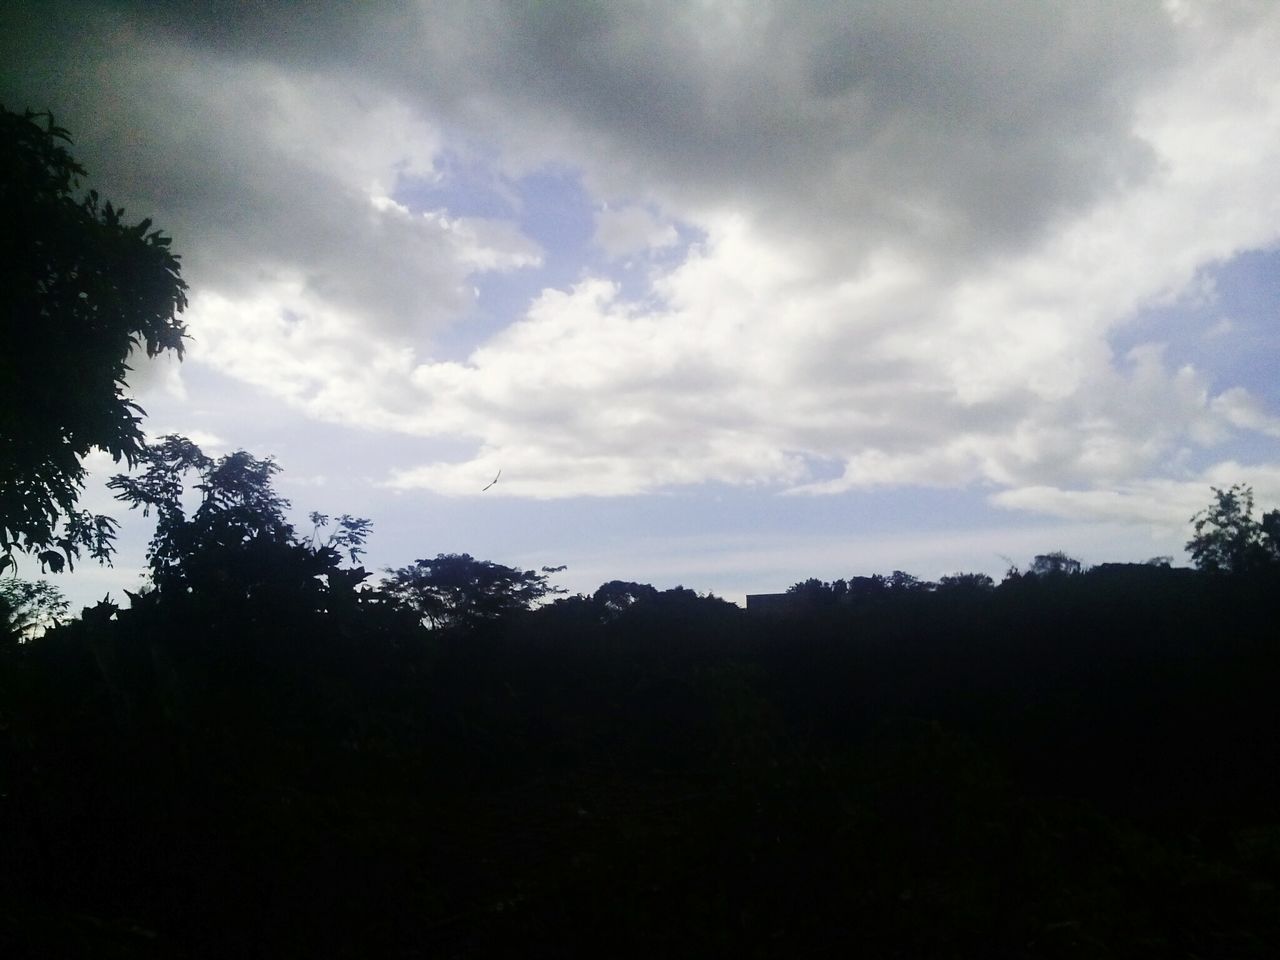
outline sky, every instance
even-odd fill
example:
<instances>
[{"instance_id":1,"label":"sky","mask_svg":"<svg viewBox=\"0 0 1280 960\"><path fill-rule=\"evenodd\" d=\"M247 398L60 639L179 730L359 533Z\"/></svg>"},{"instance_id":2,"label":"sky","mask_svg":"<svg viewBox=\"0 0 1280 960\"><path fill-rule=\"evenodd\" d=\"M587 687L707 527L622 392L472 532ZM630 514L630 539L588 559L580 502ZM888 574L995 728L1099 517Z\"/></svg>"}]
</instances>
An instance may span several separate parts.
<instances>
[{"instance_id":1,"label":"sky","mask_svg":"<svg viewBox=\"0 0 1280 960\"><path fill-rule=\"evenodd\" d=\"M366 564L376 570L451 551L523 567L568 565L554 580L573 593L616 579L692 587L736 600L797 582L902 570L930 579L961 570L999 573L1058 549L1091 563L1184 556L1190 517L1209 503L1212 486L1251 483L1262 507L1280 502L1280 2L778 2L730 0L612 3L7 3L0 15L0 103L52 111L102 195L170 233L190 288L186 360L138 360L130 383L152 436L182 432L216 455L242 448L280 462L279 488L299 512L353 513L375 521ZM95 454L83 503L123 521L115 568L82 565L57 581L77 605L138 585L150 523L111 500L102 483L120 467Z\"/></svg>"}]
</instances>

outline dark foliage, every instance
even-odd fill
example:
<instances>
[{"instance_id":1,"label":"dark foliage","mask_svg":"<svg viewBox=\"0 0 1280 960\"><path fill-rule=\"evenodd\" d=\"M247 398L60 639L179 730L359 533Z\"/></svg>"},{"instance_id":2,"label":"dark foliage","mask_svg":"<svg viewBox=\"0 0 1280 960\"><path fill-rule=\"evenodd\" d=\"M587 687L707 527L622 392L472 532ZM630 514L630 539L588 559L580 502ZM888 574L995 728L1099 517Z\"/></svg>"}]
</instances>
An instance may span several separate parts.
<instances>
[{"instance_id":1,"label":"dark foliage","mask_svg":"<svg viewBox=\"0 0 1280 960\"><path fill-rule=\"evenodd\" d=\"M70 605L54 585L45 581L28 582L14 577L0 576L0 645L19 641L33 636L57 624L67 613Z\"/></svg>"},{"instance_id":2,"label":"dark foliage","mask_svg":"<svg viewBox=\"0 0 1280 960\"><path fill-rule=\"evenodd\" d=\"M79 188L85 172L68 152L69 136L47 115L13 113L0 107L0 320L0 572L13 563L15 552L35 553L42 567L60 570L85 552L103 562L111 555L115 521L77 508L85 476L83 458L95 447L131 464L142 450L141 409L124 394L128 357L139 346L151 357L167 351L182 355L184 328L177 316L187 303L177 257L169 249L169 240L146 220L130 224L122 210Z\"/></svg>"},{"instance_id":3,"label":"dark foliage","mask_svg":"<svg viewBox=\"0 0 1280 960\"><path fill-rule=\"evenodd\" d=\"M1211 573L1246 573L1274 567L1280 563L1280 509L1264 513L1260 521L1254 518L1254 496L1252 488L1243 484L1236 484L1227 489L1212 488L1215 502L1192 518L1194 535L1186 547L1197 567Z\"/></svg>"},{"instance_id":4,"label":"dark foliage","mask_svg":"<svg viewBox=\"0 0 1280 960\"><path fill-rule=\"evenodd\" d=\"M350 579L339 567L344 552L353 563L362 555L371 521L343 514L325 537L331 518L312 512L313 534L309 539L299 538L285 513L291 505L274 491L272 479L279 469L273 460L256 458L242 450L214 460L186 438L170 434L136 454L142 473L116 475L108 484L118 498L147 515L154 511L158 522L147 553L152 587L166 598L186 594L216 597L220 602L279 601L281 597L322 590L321 578ZM188 495L198 496L198 506L187 516ZM361 569L357 583L368 577Z\"/></svg>"},{"instance_id":5,"label":"dark foliage","mask_svg":"<svg viewBox=\"0 0 1280 960\"><path fill-rule=\"evenodd\" d=\"M1061 551L1056 551L1049 553L1035 556L1027 572L1040 577L1079 575L1083 570L1083 564L1077 559L1073 558Z\"/></svg>"},{"instance_id":6,"label":"dark foliage","mask_svg":"<svg viewBox=\"0 0 1280 960\"><path fill-rule=\"evenodd\" d=\"M386 594L417 614L424 623L433 628L473 628L495 622L530 608L546 596L563 591L548 583L548 575L564 569L545 567L540 571L525 571L486 561L476 560L467 554L441 554L430 560L420 559L410 566L387 571L388 576L382 587Z\"/></svg>"},{"instance_id":7,"label":"dark foliage","mask_svg":"<svg viewBox=\"0 0 1280 960\"><path fill-rule=\"evenodd\" d=\"M957 573L941 577L936 588L944 591L949 590L978 593L985 592L993 589L995 585L993 579L986 574L974 573Z\"/></svg>"},{"instance_id":8,"label":"dark foliage","mask_svg":"<svg viewBox=\"0 0 1280 960\"><path fill-rule=\"evenodd\" d=\"M412 569L460 609L491 588L503 597L429 630L413 597L360 587L365 571L341 567L367 529L351 519L299 539L271 487L272 464L237 453L216 462L174 438L122 494L169 515L152 554L158 583L124 610L106 602L33 642L0 647L0 759L7 776L0 804L0 949L13 956L539 956L1272 957L1280 945L1280 722L1273 703L1280 661L1273 628L1280 606L1274 571L1216 575L1159 564L1107 564L1084 571L1053 561L1003 581L959 573L932 585L901 574L799 586L814 599L781 616L755 617L712 596L621 581L529 609L546 576L447 555ZM199 508L182 512L183 470L198 481Z\"/></svg>"}]
</instances>

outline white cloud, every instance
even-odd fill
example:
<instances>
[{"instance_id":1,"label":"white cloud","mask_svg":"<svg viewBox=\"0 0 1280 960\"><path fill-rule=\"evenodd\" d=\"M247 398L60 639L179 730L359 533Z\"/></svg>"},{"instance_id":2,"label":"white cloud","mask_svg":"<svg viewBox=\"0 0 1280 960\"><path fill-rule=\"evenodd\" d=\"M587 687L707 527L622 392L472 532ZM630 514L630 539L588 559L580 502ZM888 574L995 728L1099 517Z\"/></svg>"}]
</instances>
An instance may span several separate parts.
<instances>
[{"instance_id":1,"label":"white cloud","mask_svg":"<svg viewBox=\"0 0 1280 960\"><path fill-rule=\"evenodd\" d=\"M463 217L450 217L444 210L425 213L424 218L441 229L455 245L455 255L459 264L476 271L494 271L536 267L542 264L542 254L537 245L520 233L513 223L491 218Z\"/></svg>"},{"instance_id":2,"label":"white cloud","mask_svg":"<svg viewBox=\"0 0 1280 960\"><path fill-rule=\"evenodd\" d=\"M380 338L367 336L362 316L337 308L313 293L302 279L293 277L262 284L251 296L227 297L211 291L194 294L191 304L192 324L200 333L190 350L192 361L204 363L290 403L317 419L385 429L403 429L406 425L398 405L401 385L409 374L411 351Z\"/></svg>"},{"instance_id":3,"label":"white cloud","mask_svg":"<svg viewBox=\"0 0 1280 960\"><path fill-rule=\"evenodd\" d=\"M678 233L673 225L660 222L650 211L640 206L613 208L607 206L596 212L594 242L602 248L610 257L617 258L672 246L678 242Z\"/></svg>"},{"instance_id":4,"label":"white cloud","mask_svg":"<svg viewBox=\"0 0 1280 960\"><path fill-rule=\"evenodd\" d=\"M394 483L462 494L498 462L528 463L538 482L506 489L538 496L633 492L709 480L796 485L796 492L825 493L905 483L951 485L980 481L1010 486L1048 480L1111 483L1169 467L1184 447L1225 440L1230 427L1260 427L1237 393L1212 396L1204 379L1189 366L1170 370L1158 347L1141 347L1113 365L1105 340L1107 315L1085 312L1118 308L1079 301L1080 284L1066 271L1051 285L1040 260L1029 263L1030 283L1010 269L995 280L943 292L907 265L884 262L863 278L832 286L806 273L804 263L735 224L727 224L658 286L665 303L656 311L619 301L611 284L587 282L568 293L547 292L524 318L474 353L466 364L421 364L413 377L424 398L422 430L447 429L481 438L485 449L476 463L402 471ZM805 482L804 458L845 461L843 473L834 480ZM1118 309L1132 309L1144 290L1126 291ZM1158 287L1165 277L1157 273L1145 281Z\"/></svg>"},{"instance_id":5,"label":"white cloud","mask_svg":"<svg viewBox=\"0 0 1280 960\"><path fill-rule=\"evenodd\" d=\"M167 435L180 435L193 442L207 455L217 457L229 452L232 444L217 434L206 430L196 429L183 429L171 426L160 426L152 427L149 423L146 431L149 439L154 440Z\"/></svg>"},{"instance_id":6,"label":"white cloud","mask_svg":"<svg viewBox=\"0 0 1280 960\"><path fill-rule=\"evenodd\" d=\"M1234 387L1214 398L1213 408L1231 425L1240 429L1264 434L1269 437L1280 438L1280 418L1267 412L1258 400L1243 388Z\"/></svg>"},{"instance_id":7,"label":"white cloud","mask_svg":"<svg viewBox=\"0 0 1280 960\"><path fill-rule=\"evenodd\" d=\"M1221 317L1205 330L1204 335L1204 339L1215 339L1225 337L1233 333L1236 329L1236 323L1230 317Z\"/></svg>"},{"instance_id":8,"label":"white cloud","mask_svg":"<svg viewBox=\"0 0 1280 960\"><path fill-rule=\"evenodd\" d=\"M506 270L539 266L542 262L542 252L535 243L523 235L513 223L491 218L451 217L446 209L424 211L420 217L431 229L452 244L455 262L474 270L483 271ZM408 207L385 195L374 193L370 198L372 206L381 213L388 214L405 222L413 222L414 216Z\"/></svg>"},{"instance_id":9,"label":"white cloud","mask_svg":"<svg viewBox=\"0 0 1280 960\"><path fill-rule=\"evenodd\" d=\"M170 354L166 354L152 358L147 357L145 349L136 347L131 350L127 362L129 369L127 380L128 393L145 407L152 396L175 401L185 401L187 397L186 385L181 373L181 362Z\"/></svg>"},{"instance_id":10,"label":"white cloud","mask_svg":"<svg viewBox=\"0 0 1280 960\"><path fill-rule=\"evenodd\" d=\"M1025 252L969 265L969 250L946 263L886 252L853 265L842 278L832 278L832 267L751 218L739 219L735 231L710 229L712 240L658 286L667 309L621 318L621 304L571 322L531 313L506 364L503 338L473 357L475 379L522 385L548 408L543 433L565 467L562 493L577 493L573 438L586 450L599 443L597 424L625 416L659 425L648 436L681 437L696 431L703 443L679 447L683 469L711 477L710 439L727 435L769 439L777 453L845 459L843 477L801 487L826 493L879 484L985 481L1013 485L1046 478L1107 484L1171 468L1189 445L1210 445L1227 437L1229 427L1270 431L1272 418L1232 390L1214 398L1204 378L1191 367L1168 369L1155 347L1142 348L1118 364L1110 356L1107 334L1141 307L1188 289L1200 267L1276 241L1280 126L1280 78L1270 53L1277 35L1274 19L1239 34L1195 35L1219 27L1185 23L1171 40L1182 62L1159 74L1160 86L1135 85L1111 146L1127 144L1151 162L1117 189L1056 213L1056 224ZM464 388L449 394L453 402L478 414L471 427L498 451L502 431L483 424L522 420L510 397L471 404ZM651 354L655 342L683 359L678 379L662 378L670 363ZM704 392L715 397L715 417L689 417ZM637 452L659 447L639 429L630 436ZM651 484L664 483L659 471L648 471ZM897 170L879 170L891 184ZM1081 70L1079 84L1097 82ZM812 200L795 206L812 213Z\"/></svg>"},{"instance_id":11,"label":"white cloud","mask_svg":"<svg viewBox=\"0 0 1280 960\"><path fill-rule=\"evenodd\" d=\"M255 385L317 418L380 430L462 437L476 446L470 459L403 466L390 485L475 496L500 467L503 481L485 496L621 495L711 481L819 494L898 484L988 484L1004 506L1155 522L1144 498L1186 481L1187 458L1237 435L1277 436L1280 419L1252 392L1166 359L1151 343L1114 357L1110 337L1145 306L1213 295L1201 285L1205 268L1280 241L1280 13L1273 7L1130 4L815 5L758 2L656 5L429 5L396 15L383 6L351 20L325 4L296 32L258 30L251 21L165 20L164 39L109 28L102 52L68 73L70 115L105 191L157 215L189 257L193 359ZM547 167L580 171L597 211L594 240L612 258L671 244L677 221L706 235L633 302L607 274L542 291L521 315L458 361L432 359L432 338L472 305L476 271L537 268L549 258L509 222L434 210L419 216L391 200L400 173L431 179L435 154L457 137L509 175Z\"/></svg>"},{"instance_id":12,"label":"white cloud","mask_svg":"<svg viewBox=\"0 0 1280 960\"><path fill-rule=\"evenodd\" d=\"M1224 489L1236 483L1244 483L1253 487L1257 501L1263 504L1280 503L1280 464L1244 464L1227 459L1202 471L1193 479L1140 479L1108 489L1065 489L1049 485L1015 488L995 494L990 498L993 504L1003 508L1051 515L1079 521L1115 521L1150 525L1153 530L1166 534L1189 531L1191 517L1208 506L1212 500L1211 487Z\"/></svg>"}]
</instances>

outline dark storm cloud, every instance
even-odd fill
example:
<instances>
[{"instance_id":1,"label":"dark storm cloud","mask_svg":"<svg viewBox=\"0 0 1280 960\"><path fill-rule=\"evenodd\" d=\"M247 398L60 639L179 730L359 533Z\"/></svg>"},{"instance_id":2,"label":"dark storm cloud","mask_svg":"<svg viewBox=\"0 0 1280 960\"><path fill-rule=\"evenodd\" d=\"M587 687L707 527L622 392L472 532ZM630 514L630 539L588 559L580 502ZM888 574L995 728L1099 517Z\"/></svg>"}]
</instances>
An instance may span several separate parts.
<instances>
[{"instance_id":1,"label":"dark storm cloud","mask_svg":"<svg viewBox=\"0 0 1280 960\"><path fill-rule=\"evenodd\" d=\"M385 331L405 335L414 327L432 328L464 307L472 296L453 238L436 225L374 209L369 198L376 180L390 192L397 167L428 169L437 138L429 126L383 91L349 74L311 71L266 56L291 36L304 48L308 36L327 38L308 49L324 47L344 17L302 17L293 32L271 17L236 15L187 15L163 4L142 14L123 5L69 3L50 6L39 16L12 9L5 16L9 70L0 86L0 95L9 104L52 110L58 122L74 132L76 154L90 171L90 182L135 217L154 216L182 252L188 279L226 293L248 290L265 279L287 275L333 305L366 313Z\"/></svg>"},{"instance_id":2,"label":"dark storm cloud","mask_svg":"<svg viewBox=\"0 0 1280 960\"><path fill-rule=\"evenodd\" d=\"M234 59L280 62L378 85L532 162L559 156L577 145L592 184L607 197L646 194L680 208L744 207L763 222L817 242L845 269L862 253L884 244L953 264L1030 242L1063 215L1128 186L1151 170L1151 151L1131 134L1131 106L1140 86L1154 84L1173 53L1169 21L1158 3L811 3L475 3L115 4L109 9L149 34Z\"/></svg>"},{"instance_id":3,"label":"dark storm cloud","mask_svg":"<svg viewBox=\"0 0 1280 960\"><path fill-rule=\"evenodd\" d=\"M884 242L955 259L958 248L980 253L1027 242L1066 208L1076 208L1141 176L1150 167L1150 152L1131 132L1131 104L1138 84L1154 82L1170 51L1167 21L1156 4L680 4L656 5L521 5L490 7L486 18L466 7L467 42L434 45L424 30L432 67L407 80L454 77L488 101L517 103L505 116L542 115L561 136L579 137L603 158L588 168L605 191L647 187L688 205L746 204L761 220L854 252Z\"/></svg>"}]
</instances>

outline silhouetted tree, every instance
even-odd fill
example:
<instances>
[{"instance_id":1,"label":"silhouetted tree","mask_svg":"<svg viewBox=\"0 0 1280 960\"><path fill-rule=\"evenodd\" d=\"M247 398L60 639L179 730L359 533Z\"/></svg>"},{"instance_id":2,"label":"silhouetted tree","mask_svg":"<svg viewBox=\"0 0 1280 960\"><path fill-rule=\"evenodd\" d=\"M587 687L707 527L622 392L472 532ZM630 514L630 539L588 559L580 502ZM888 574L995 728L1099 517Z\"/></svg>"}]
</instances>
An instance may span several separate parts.
<instances>
[{"instance_id":1,"label":"silhouetted tree","mask_svg":"<svg viewBox=\"0 0 1280 960\"><path fill-rule=\"evenodd\" d=\"M384 592L416 613L428 625L434 628L461 626L474 627L529 609L546 595L565 592L549 584L547 577L565 567L543 567L540 572L522 570L487 561L479 561L467 554L439 554L433 559L419 559L411 566L387 570L388 577L383 584Z\"/></svg>"},{"instance_id":2,"label":"silhouetted tree","mask_svg":"<svg viewBox=\"0 0 1280 960\"><path fill-rule=\"evenodd\" d=\"M95 447L132 464L142 450L141 408L125 396L127 361L133 348L143 347L149 357L168 351L182 355L184 328L177 316L187 303L178 258L169 249L169 241L146 220L130 225L122 210L100 200L96 192L78 193L84 170L68 153L69 135L46 115L0 109L0 299L0 571L14 562L14 552L35 553L42 566L58 571L79 557L82 549L101 562L110 559L115 527L112 519L76 509L85 476L83 457Z\"/></svg>"},{"instance_id":3,"label":"silhouetted tree","mask_svg":"<svg viewBox=\"0 0 1280 960\"><path fill-rule=\"evenodd\" d=\"M928 581L924 581L912 575L900 570L894 570L888 578L887 583L889 589L899 592L926 592L933 589L934 585Z\"/></svg>"},{"instance_id":4,"label":"silhouetted tree","mask_svg":"<svg viewBox=\"0 0 1280 960\"><path fill-rule=\"evenodd\" d=\"M855 602L869 600L883 596L888 588L888 581L880 573L869 576L857 576L849 578L847 585L847 594L850 600Z\"/></svg>"},{"instance_id":5,"label":"silhouetted tree","mask_svg":"<svg viewBox=\"0 0 1280 960\"><path fill-rule=\"evenodd\" d=\"M614 580L601 585L592 596L592 600L599 610L600 619L605 622L612 621L636 604L653 600L658 592L652 585Z\"/></svg>"},{"instance_id":6,"label":"silhouetted tree","mask_svg":"<svg viewBox=\"0 0 1280 960\"><path fill-rule=\"evenodd\" d=\"M1071 557L1062 551L1055 551L1035 556L1027 572L1039 576L1077 575L1082 571L1083 566L1080 560Z\"/></svg>"},{"instance_id":7,"label":"silhouetted tree","mask_svg":"<svg viewBox=\"0 0 1280 960\"><path fill-rule=\"evenodd\" d=\"M982 592L991 591L994 587L994 581L989 575L978 573L957 573L941 577L938 583L939 590Z\"/></svg>"},{"instance_id":8,"label":"silhouetted tree","mask_svg":"<svg viewBox=\"0 0 1280 960\"><path fill-rule=\"evenodd\" d=\"M371 522L343 515L325 539L320 538L331 518L315 512L311 516L315 529L310 539L300 539L285 514L290 504L273 490L272 479L280 467L270 458L259 459L242 450L214 460L187 438L170 434L137 454L144 468L140 475L116 475L107 485L131 508L141 508L144 516L155 510L158 524L147 553L152 583L159 593L213 592L241 597L313 583L318 577L336 576L342 551L354 562L360 557ZM184 500L192 473L197 481L190 486L201 497L198 507L188 516Z\"/></svg>"},{"instance_id":9,"label":"silhouetted tree","mask_svg":"<svg viewBox=\"0 0 1280 960\"><path fill-rule=\"evenodd\" d=\"M811 578L791 585L786 592L793 600L794 608L803 609L812 609L834 604L837 599L833 585L816 578Z\"/></svg>"},{"instance_id":10,"label":"silhouetted tree","mask_svg":"<svg viewBox=\"0 0 1280 960\"><path fill-rule=\"evenodd\" d=\"M17 641L54 626L67 612L69 604L59 590L52 584L45 581L27 581L12 577L0 577L0 643Z\"/></svg>"},{"instance_id":11,"label":"silhouetted tree","mask_svg":"<svg viewBox=\"0 0 1280 960\"><path fill-rule=\"evenodd\" d=\"M1280 562L1280 511L1273 510L1266 513L1260 522L1254 519L1254 493L1249 485L1235 484L1226 489L1211 488L1215 502L1192 518L1194 534L1185 546L1197 567L1209 573L1240 573Z\"/></svg>"}]
</instances>

